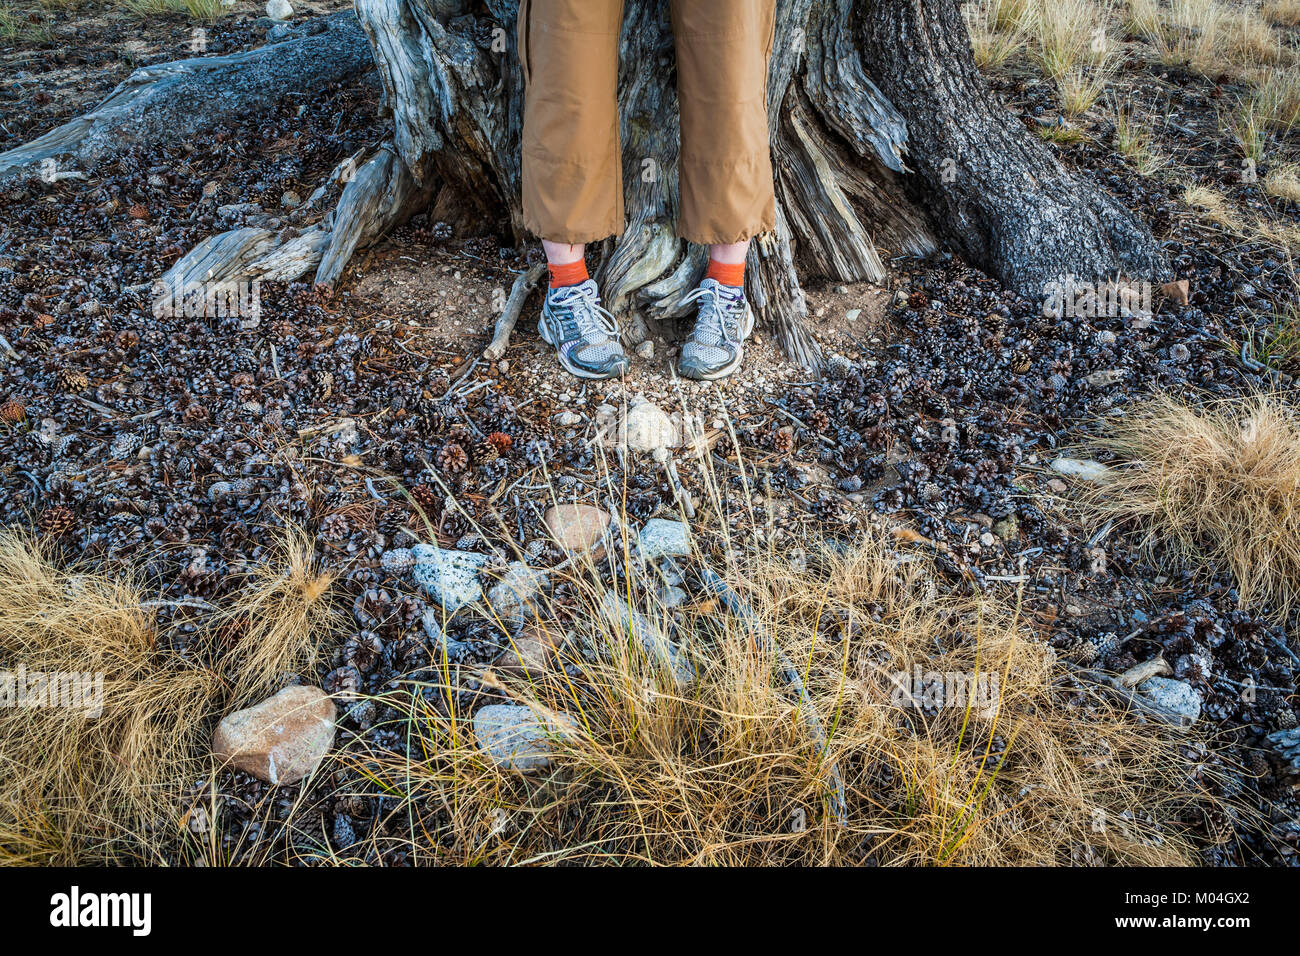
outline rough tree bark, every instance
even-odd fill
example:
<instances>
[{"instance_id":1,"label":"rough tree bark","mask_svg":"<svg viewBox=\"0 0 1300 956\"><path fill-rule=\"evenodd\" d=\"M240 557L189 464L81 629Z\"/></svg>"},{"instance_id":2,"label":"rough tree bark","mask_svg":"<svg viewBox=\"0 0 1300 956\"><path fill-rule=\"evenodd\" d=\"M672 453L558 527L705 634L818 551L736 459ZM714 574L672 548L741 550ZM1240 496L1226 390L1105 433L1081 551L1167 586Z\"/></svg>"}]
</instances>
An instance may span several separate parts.
<instances>
[{"instance_id":1,"label":"rough tree bark","mask_svg":"<svg viewBox=\"0 0 1300 956\"><path fill-rule=\"evenodd\" d=\"M752 300L796 361L817 365L817 345L807 330L800 276L846 281L882 281L887 257L926 254L944 243L1024 295L1041 296L1045 282L1072 275L1084 280L1165 278L1167 266L1145 225L1086 177L1070 172L997 101L975 68L966 30L954 0L778 0L777 33L768 86L778 198L777 229L756 242L748 282ZM178 262L164 279L171 288L260 277L292 279L315 271L315 282L334 284L355 251L433 202L432 214L474 231L499 227L523 242L519 156L523 99L515 27L519 0L356 0L357 16L374 56L393 121L393 139L342 163L309 201L326 211L320 223L286 242L263 230L241 229L210 238ZM647 323L678 315L704 264L704 252L675 238L678 130L673 49L667 0L627 0L620 83L627 231L599 248L598 277L610 307L627 315L632 345L648 334ZM147 102L181 119L185 136L272 97L358 68L365 44L355 22L346 14L325 19L325 48L319 26L262 51L138 71L94 113L0 158L0 175L20 173L47 154L88 162L103 158ZM222 75L234 70L234 85L213 96Z\"/></svg>"}]
</instances>

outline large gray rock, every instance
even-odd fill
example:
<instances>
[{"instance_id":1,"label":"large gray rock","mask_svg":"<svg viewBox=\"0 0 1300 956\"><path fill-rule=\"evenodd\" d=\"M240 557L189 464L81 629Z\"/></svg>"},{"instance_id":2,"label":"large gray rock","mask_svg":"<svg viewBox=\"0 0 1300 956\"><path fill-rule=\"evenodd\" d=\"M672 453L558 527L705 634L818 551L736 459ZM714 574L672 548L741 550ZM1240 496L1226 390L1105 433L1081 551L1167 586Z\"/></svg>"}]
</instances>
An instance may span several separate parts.
<instances>
[{"instance_id":1,"label":"large gray rock","mask_svg":"<svg viewBox=\"0 0 1300 956\"><path fill-rule=\"evenodd\" d=\"M410 550L415 563L412 572L413 579L435 600L440 603L448 615L453 614L463 606L479 599L483 594L478 572L488 560L488 555L471 552L449 550L426 544L418 544Z\"/></svg>"},{"instance_id":2,"label":"large gray rock","mask_svg":"<svg viewBox=\"0 0 1300 956\"><path fill-rule=\"evenodd\" d=\"M526 706L498 704L482 707L475 715L473 721L474 735L481 749L500 767L522 772L537 771L549 766L552 753L552 741L555 736L568 730L563 724L551 721Z\"/></svg>"},{"instance_id":3,"label":"large gray rock","mask_svg":"<svg viewBox=\"0 0 1300 956\"><path fill-rule=\"evenodd\" d=\"M487 601L494 614L504 623L512 627L520 626L527 620L536 616L542 592L550 581L546 574L521 562L510 562L498 581L487 590Z\"/></svg>"},{"instance_id":4,"label":"large gray rock","mask_svg":"<svg viewBox=\"0 0 1300 956\"><path fill-rule=\"evenodd\" d=\"M639 552L647 560L655 560L662 557L685 557L691 553L690 531L686 523L657 518L652 518L646 522L639 534Z\"/></svg>"},{"instance_id":5,"label":"large gray rock","mask_svg":"<svg viewBox=\"0 0 1300 956\"><path fill-rule=\"evenodd\" d=\"M1143 681L1135 688L1137 692L1159 706L1178 715L1188 724L1196 722L1200 717L1202 702L1199 692L1184 681L1162 677L1152 677Z\"/></svg>"},{"instance_id":6,"label":"large gray rock","mask_svg":"<svg viewBox=\"0 0 1300 956\"><path fill-rule=\"evenodd\" d=\"M249 773L270 784L289 784L297 782L314 771L332 746L335 730L336 708L332 699L320 688L308 686L290 686L255 706L229 714L217 725L212 744L213 754L220 763Z\"/></svg>"},{"instance_id":7,"label":"large gray rock","mask_svg":"<svg viewBox=\"0 0 1300 956\"><path fill-rule=\"evenodd\" d=\"M625 596L607 590L601 598L601 610L607 620L620 632L633 634L641 644L648 659L670 675L677 689L683 692L691 687L695 679L694 667L684 651L637 609L629 605Z\"/></svg>"}]
</instances>

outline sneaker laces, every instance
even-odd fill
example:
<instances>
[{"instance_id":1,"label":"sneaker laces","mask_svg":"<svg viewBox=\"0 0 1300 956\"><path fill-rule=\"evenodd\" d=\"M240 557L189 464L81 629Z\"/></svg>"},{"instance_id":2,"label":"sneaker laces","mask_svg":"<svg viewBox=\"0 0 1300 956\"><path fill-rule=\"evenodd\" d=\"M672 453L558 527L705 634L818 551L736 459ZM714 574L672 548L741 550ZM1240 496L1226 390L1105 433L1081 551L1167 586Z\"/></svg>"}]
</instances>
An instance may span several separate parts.
<instances>
[{"instance_id":1,"label":"sneaker laces","mask_svg":"<svg viewBox=\"0 0 1300 956\"><path fill-rule=\"evenodd\" d=\"M682 306L701 300L693 338L704 344L719 345L731 338L739 337L739 320L728 307L737 305L743 301L743 296L724 296L729 302L724 306L722 288L719 284L714 283L700 286L682 299ZM733 337L725 323L726 318L735 320L736 332Z\"/></svg>"},{"instance_id":2,"label":"sneaker laces","mask_svg":"<svg viewBox=\"0 0 1300 956\"><path fill-rule=\"evenodd\" d=\"M597 333L604 333L605 337L617 339L619 330L615 316L600 304L598 292L593 286L585 283L565 287L553 293L549 303L559 319L566 342L578 338L586 343L597 337Z\"/></svg>"}]
</instances>

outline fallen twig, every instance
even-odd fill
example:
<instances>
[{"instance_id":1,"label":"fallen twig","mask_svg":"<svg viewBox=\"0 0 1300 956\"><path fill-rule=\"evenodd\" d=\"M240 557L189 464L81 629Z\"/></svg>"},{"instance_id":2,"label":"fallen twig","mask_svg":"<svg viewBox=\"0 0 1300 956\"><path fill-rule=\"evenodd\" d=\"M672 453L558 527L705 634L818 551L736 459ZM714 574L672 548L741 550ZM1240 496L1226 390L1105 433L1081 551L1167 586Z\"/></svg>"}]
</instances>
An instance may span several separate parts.
<instances>
[{"instance_id":1,"label":"fallen twig","mask_svg":"<svg viewBox=\"0 0 1300 956\"><path fill-rule=\"evenodd\" d=\"M516 279L501 315L496 323L492 340L484 350L482 357L493 363L502 358L508 347L510 337L521 313L525 301L545 273L546 269L545 264L537 264Z\"/></svg>"}]
</instances>

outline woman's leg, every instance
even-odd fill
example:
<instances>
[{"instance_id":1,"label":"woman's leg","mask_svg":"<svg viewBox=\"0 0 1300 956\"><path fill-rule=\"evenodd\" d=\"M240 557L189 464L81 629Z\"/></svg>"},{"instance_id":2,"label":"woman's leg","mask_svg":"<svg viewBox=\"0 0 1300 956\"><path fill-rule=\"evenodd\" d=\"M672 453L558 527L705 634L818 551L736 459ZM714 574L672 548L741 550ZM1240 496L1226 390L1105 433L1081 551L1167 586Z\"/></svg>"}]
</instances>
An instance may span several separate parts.
<instances>
[{"instance_id":1,"label":"woman's leg","mask_svg":"<svg viewBox=\"0 0 1300 956\"><path fill-rule=\"evenodd\" d=\"M745 261L752 237L775 226L775 195L770 153L767 105L767 73L774 30L775 0L673 0L672 11L678 63L678 82L681 117L681 213L678 231L688 240L711 246L708 273L694 296L698 310L694 329L681 350L677 371L684 377L703 380L722 379L736 370L743 360L744 343L754 326L754 314L744 294Z\"/></svg>"},{"instance_id":2,"label":"woman's leg","mask_svg":"<svg viewBox=\"0 0 1300 956\"><path fill-rule=\"evenodd\" d=\"M521 0L518 42L526 88L522 145L522 194L525 226L538 237L562 245L579 245L623 232L624 216L617 98L618 48L623 16L623 0Z\"/></svg>"}]
</instances>

